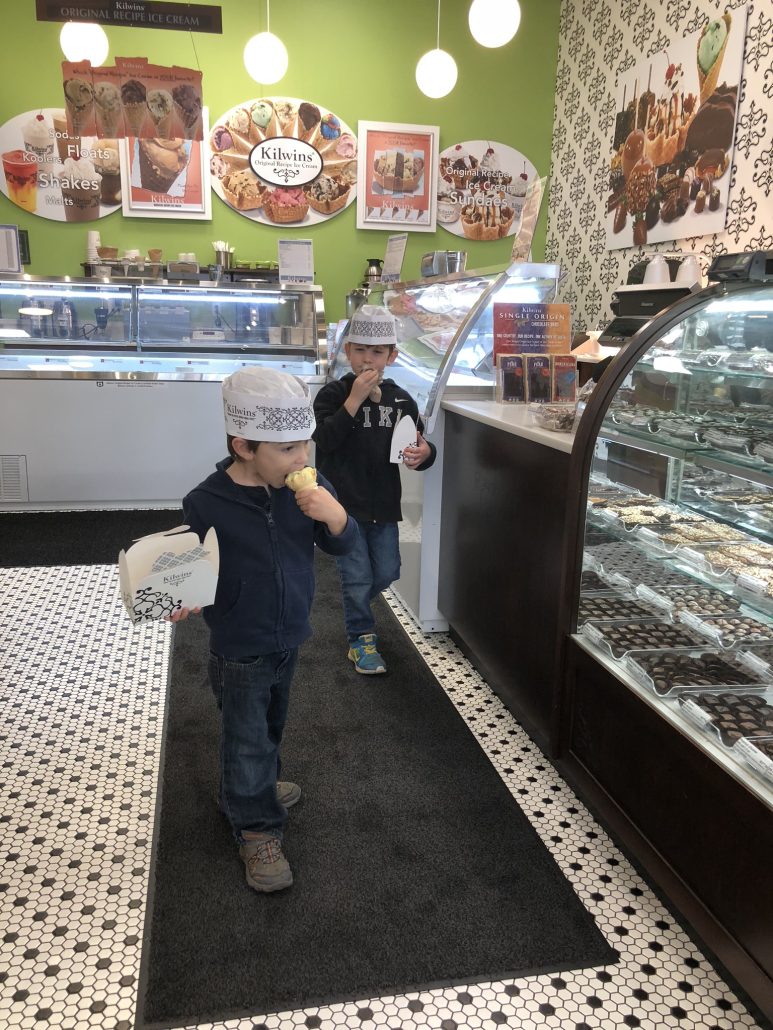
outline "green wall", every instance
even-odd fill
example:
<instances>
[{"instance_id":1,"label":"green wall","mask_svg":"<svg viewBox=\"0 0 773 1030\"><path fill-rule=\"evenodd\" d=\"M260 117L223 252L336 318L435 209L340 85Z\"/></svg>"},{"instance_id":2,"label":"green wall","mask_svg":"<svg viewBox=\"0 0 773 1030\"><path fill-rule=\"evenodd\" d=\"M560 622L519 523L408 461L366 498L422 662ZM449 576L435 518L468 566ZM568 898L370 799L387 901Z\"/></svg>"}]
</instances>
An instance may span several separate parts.
<instances>
[{"instance_id":1,"label":"green wall","mask_svg":"<svg viewBox=\"0 0 773 1030\"><path fill-rule=\"evenodd\" d=\"M474 43L467 25L468 0L442 0L440 46L452 53L460 70L457 85L448 97L432 101L419 92L414 73L418 57L435 46L436 10L435 0L401 0L368 4L361 0L272 0L271 29L282 38L289 51L289 70L281 82L263 89L248 76L242 62L243 45L250 36L266 28L264 0L222 0L223 35L106 27L111 49L107 64L118 56L143 56L158 64L200 66L211 122L228 108L248 98L276 94L310 99L334 111L356 131L358 119L439 124L441 148L465 139L491 139L520 149L544 175L549 172L560 0L521 0L522 22L514 41L499 50L487 50ZM276 259L276 240L289 230L256 224L232 211L213 193L213 220L204 223L126 218L118 211L91 226L100 230L103 244L127 248L162 247L166 256L194 250L202 263L212 259L211 240L228 239L241 260ZM3 8L3 62L0 74L0 124L27 109L62 106L59 36L61 25L35 20L35 0L20 0ZM383 256L388 232L357 229L354 203L346 211L320 225L295 232L313 239L317 282L324 286L328 320L342 318L346 291L360 283L368 256ZM32 263L25 270L37 275L80 275L88 226L52 222L24 212L0 194L0 222L15 223L29 232ZM434 249L467 249L469 269L506 263L513 240L479 243L465 241L439 228L436 233L410 233L403 270L404 278L416 278L422 253ZM546 217L543 209L534 249L536 259L543 256Z\"/></svg>"}]
</instances>

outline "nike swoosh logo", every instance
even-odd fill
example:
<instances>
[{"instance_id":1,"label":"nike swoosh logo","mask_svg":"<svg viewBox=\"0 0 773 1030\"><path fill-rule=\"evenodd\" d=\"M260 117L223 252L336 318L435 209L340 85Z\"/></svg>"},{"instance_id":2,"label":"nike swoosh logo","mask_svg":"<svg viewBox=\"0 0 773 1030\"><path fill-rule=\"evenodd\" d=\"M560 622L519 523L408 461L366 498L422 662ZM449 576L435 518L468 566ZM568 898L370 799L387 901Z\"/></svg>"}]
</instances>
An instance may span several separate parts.
<instances>
[{"instance_id":1,"label":"nike swoosh logo","mask_svg":"<svg viewBox=\"0 0 773 1030\"><path fill-rule=\"evenodd\" d=\"M409 399L410 398L403 398L398 397L394 398L395 403L403 402L407 403Z\"/></svg>"}]
</instances>

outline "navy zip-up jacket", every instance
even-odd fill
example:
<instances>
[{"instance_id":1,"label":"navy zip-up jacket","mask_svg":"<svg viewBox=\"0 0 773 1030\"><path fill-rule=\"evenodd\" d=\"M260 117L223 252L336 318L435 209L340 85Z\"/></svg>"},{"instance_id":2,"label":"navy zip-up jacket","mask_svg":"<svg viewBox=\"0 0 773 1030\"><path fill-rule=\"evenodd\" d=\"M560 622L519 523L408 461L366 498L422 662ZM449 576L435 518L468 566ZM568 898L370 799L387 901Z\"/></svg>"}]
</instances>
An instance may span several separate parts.
<instances>
[{"instance_id":1,"label":"navy zip-up jacket","mask_svg":"<svg viewBox=\"0 0 773 1030\"><path fill-rule=\"evenodd\" d=\"M390 462L392 435L397 422L405 415L410 415L423 434L423 426L415 400L391 379L385 379L380 383L382 398L380 402L365 400L353 418L343 406L349 395L356 377L351 371L338 380L331 381L320 390L314 402L316 428L312 437L316 444L316 460L318 469L333 482L342 504L350 515L362 522L394 523L402 520L400 465ZM428 440L431 454L416 470L425 471L435 462L436 447Z\"/></svg>"},{"instance_id":2,"label":"navy zip-up jacket","mask_svg":"<svg viewBox=\"0 0 773 1030\"><path fill-rule=\"evenodd\" d=\"M333 537L324 523L311 521L298 507L290 488L270 489L270 499L265 509L251 500L248 494L225 473L234 459L228 458L216 464L216 471L191 491L183 500L184 521L202 538L210 526L215 528L219 546L219 579L214 603L202 610L210 632L210 647L217 654L234 659L294 649L312 634L309 618L314 592L314 544L333 556L350 552L360 532L351 516L343 533ZM332 486L320 475L317 481L336 496Z\"/></svg>"}]
</instances>

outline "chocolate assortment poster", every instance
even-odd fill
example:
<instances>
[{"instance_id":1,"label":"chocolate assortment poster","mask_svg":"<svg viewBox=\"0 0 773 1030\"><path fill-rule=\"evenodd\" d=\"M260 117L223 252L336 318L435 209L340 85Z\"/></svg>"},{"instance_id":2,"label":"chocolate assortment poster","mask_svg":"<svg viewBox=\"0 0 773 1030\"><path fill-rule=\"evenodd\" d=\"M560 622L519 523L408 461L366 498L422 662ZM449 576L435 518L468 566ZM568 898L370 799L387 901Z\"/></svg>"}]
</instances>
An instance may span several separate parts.
<instances>
[{"instance_id":1,"label":"chocolate assortment poster","mask_svg":"<svg viewBox=\"0 0 773 1030\"><path fill-rule=\"evenodd\" d=\"M743 6L707 17L700 29L640 62L619 78L610 167L610 190L607 201L607 245L610 250L718 233L725 227L746 27L747 7Z\"/></svg>"}]
</instances>

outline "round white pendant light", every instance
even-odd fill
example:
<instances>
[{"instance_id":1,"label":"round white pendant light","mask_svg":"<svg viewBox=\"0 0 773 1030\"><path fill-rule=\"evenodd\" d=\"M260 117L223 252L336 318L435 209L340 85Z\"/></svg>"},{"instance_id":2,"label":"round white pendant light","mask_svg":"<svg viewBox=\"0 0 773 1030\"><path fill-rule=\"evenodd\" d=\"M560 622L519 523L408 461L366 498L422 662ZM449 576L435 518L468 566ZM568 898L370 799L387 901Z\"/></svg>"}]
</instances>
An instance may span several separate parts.
<instances>
[{"instance_id":1,"label":"round white pendant light","mask_svg":"<svg viewBox=\"0 0 773 1030\"><path fill-rule=\"evenodd\" d=\"M520 24L521 12L518 0L473 0L468 12L468 20L471 33L474 39L481 45L488 48L496 48L505 45L515 36Z\"/></svg>"},{"instance_id":2,"label":"round white pendant light","mask_svg":"<svg viewBox=\"0 0 773 1030\"><path fill-rule=\"evenodd\" d=\"M60 45L66 59L73 62L84 60L89 60L92 66L96 67L102 65L108 56L109 48L109 41L102 27L94 23L84 22L68 22L63 25L60 35Z\"/></svg>"},{"instance_id":3,"label":"round white pendant light","mask_svg":"<svg viewBox=\"0 0 773 1030\"><path fill-rule=\"evenodd\" d=\"M427 96L434 99L443 97L450 93L456 84L458 73L456 62L451 55L442 49L436 48L423 55L416 66L416 80L420 90Z\"/></svg>"},{"instance_id":4,"label":"round white pendant light","mask_svg":"<svg viewBox=\"0 0 773 1030\"><path fill-rule=\"evenodd\" d=\"M280 80L287 71L289 60L286 48L280 39L271 32L262 32L252 37L244 47L244 64L249 75L256 81L262 84L271 84Z\"/></svg>"}]
</instances>

